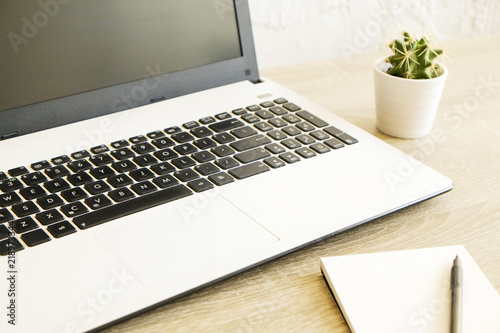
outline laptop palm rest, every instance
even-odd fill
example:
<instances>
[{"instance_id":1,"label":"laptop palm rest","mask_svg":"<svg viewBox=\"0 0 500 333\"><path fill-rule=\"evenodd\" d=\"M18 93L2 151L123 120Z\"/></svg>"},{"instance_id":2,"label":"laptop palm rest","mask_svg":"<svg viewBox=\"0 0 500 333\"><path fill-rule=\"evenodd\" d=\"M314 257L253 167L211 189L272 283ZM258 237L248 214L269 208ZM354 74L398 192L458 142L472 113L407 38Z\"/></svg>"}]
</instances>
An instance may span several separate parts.
<instances>
[{"instance_id":1,"label":"laptop palm rest","mask_svg":"<svg viewBox=\"0 0 500 333\"><path fill-rule=\"evenodd\" d=\"M280 240L222 196L216 196L209 199L208 205L191 214L186 214L190 208L184 206L163 213L96 236L97 240L140 281L149 289L158 288L167 283L182 279L217 263L235 258L247 252L255 250Z\"/></svg>"}]
</instances>

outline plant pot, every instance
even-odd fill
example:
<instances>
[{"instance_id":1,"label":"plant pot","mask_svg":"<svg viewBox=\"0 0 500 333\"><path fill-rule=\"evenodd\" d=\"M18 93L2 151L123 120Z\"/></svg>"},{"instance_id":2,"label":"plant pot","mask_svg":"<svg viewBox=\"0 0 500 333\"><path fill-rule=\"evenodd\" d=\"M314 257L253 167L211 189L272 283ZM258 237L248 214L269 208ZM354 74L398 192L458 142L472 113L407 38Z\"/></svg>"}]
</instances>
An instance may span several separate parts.
<instances>
[{"instance_id":1,"label":"plant pot","mask_svg":"<svg viewBox=\"0 0 500 333\"><path fill-rule=\"evenodd\" d=\"M373 65L374 75L376 110L377 128L384 133L395 137L406 138L417 138L422 137L430 133L436 114L448 72L447 68L441 64L444 73L438 77L430 79L406 79L390 75L385 72L387 64L384 61L385 57L375 61Z\"/></svg>"}]
</instances>

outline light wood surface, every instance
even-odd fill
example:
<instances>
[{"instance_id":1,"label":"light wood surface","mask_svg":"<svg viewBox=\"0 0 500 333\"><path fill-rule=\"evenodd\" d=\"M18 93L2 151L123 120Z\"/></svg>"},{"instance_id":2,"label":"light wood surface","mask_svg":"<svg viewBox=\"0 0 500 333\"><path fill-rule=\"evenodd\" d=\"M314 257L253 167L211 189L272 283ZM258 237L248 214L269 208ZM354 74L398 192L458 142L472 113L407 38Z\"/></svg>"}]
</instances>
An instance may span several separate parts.
<instances>
[{"instance_id":1,"label":"light wood surface","mask_svg":"<svg viewBox=\"0 0 500 333\"><path fill-rule=\"evenodd\" d=\"M439 171L452 179L455 187L451 192L384 217L291 254L194 293L105 330L106 333L159 332L350 332L321 275L319 268L319 257L462 244L466 247L495 288L500 292L500 50L500 35L450 43L447 48L450 60L445 62L450 71L432 133L422 139L406 140L389 137L376 130L372 71L371 62L381 54L365 55L262 71L261 75L288 87Z\"/></svg>"}]
</instances>

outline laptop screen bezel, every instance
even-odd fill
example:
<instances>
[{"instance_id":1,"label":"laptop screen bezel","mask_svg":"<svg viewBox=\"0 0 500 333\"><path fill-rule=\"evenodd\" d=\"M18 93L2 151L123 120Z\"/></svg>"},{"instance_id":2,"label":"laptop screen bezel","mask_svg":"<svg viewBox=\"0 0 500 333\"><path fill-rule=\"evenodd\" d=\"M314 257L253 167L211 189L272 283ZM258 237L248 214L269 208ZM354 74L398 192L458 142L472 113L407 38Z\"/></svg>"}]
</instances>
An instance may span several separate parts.
<instances>
[{"instance_id":1,"label":"laptop screen bezel","mask_svg":"<svg viewBox=\"0 0 500 333\"><path fill-rule=\"evenodd\" d=\"M7 110L0 111L0 140L6 139L109 114L208 89L246 80L256 83L259 81L259 76L251 26L249 9L247 0L233 0L242 56L240 57L200 66L166 74L151 76L145 69L145 75L149 77L126 83L51 100ZM130 98L136 90L140 98ZM154 73L154 68L150 68L150 72ZM221 0L222 5L226 2Z\"/></svg>"}]
</instances>

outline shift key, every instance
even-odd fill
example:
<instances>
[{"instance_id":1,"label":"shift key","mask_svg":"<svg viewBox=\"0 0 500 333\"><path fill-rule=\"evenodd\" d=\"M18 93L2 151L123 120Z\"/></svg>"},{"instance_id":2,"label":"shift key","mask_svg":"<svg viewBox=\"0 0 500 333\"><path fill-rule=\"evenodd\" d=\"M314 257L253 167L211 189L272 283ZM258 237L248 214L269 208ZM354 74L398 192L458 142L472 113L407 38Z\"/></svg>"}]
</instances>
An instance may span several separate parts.
<instances>
[{"instance_id":1,"label":"shift key","mask_svg":"<svg viewBox=\"0 0 500 333\"><path fill-rule=\"evenodd\" d=\"M236 168L234 168L228 171L232 176L238 179L242 179L265 172L270 170L270 168L266 165L260 162L256 162L251 164L241 166Z\"/></svg>"},{"instance_id":2,"label":"shift key","mask_svg":"<svg viewBox=\"0 0 500 333\"><path fill-rule=\"evenodd\" d=\"M230 144L231 147L238 151L244 151L249 149L258 147L265 144L271 143L270 139L261 134L257 135L255 135L245 139L234 142Z\"/></svg>"}]
</instances>

